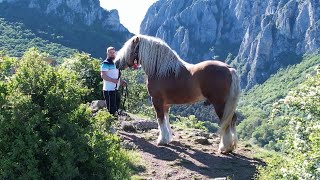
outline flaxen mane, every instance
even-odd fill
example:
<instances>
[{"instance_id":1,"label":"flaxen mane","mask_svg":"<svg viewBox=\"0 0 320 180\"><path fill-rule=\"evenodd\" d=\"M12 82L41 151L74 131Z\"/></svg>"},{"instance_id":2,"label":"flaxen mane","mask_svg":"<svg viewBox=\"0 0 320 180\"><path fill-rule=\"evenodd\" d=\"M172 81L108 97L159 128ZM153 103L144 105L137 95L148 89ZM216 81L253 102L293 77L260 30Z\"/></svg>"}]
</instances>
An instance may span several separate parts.
<instances>
[{"instance_id":1,"label":"flaxen mane","mask_svg":"<svg viewBox=\"0 0 320 180\"><path fill-rule=\"evenodd\" d=\"M177 53L173 50L162 40L158 38L147 36L142 35L138 35L133 37L129 40L119 52L120 59L125 57L125 60L129 60L131 47L133 43L134 38L139 37L139 52L138 54L140 63L144 70L147 75L152 77L157 78L165 77L172 73L178 76L180 71L180 68L184 66L189 63L182 60Z\"/></svg>"}]
</instances>

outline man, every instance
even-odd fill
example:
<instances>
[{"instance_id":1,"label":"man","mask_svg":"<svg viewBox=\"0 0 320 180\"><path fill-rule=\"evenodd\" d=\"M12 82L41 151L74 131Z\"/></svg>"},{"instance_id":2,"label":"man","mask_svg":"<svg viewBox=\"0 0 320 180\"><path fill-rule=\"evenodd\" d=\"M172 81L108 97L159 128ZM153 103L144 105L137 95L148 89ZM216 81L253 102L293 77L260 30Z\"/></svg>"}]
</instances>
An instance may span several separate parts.
<instances>
[{"instance_id":1,"label":"man","mask_svg":"<svg viewBox=\"0 0 320 180\"><path fill-rule=\"evenodd\" d=\"M101 77L103 80L103 95L106 102L109 113L115 116L116 116L116 112L119 108L120 104L120 94L118 91L120 84L124 86L126 86L126 82L120 78L119 79L120 74L119 70L118 70L113 62L116 56L116 52L114 47L108 47L106 52L107 58L103 62L101 65Z\"/></svg>"}]
</instances>

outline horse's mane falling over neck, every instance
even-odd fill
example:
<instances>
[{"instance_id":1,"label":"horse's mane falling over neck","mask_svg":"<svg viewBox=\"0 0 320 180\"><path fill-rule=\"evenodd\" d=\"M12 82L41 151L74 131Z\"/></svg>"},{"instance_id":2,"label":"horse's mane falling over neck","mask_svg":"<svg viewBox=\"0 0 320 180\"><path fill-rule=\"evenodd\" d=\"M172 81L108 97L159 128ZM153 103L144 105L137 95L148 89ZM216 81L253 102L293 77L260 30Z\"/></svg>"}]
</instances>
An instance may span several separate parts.
<instances>
[{"instance_id":1,"label":"horse's mane falling over neck","mask_svg":"<svg viewBox=\"0 0 320 180\"><path fill-rule=\"evenodd\" d=\"M139 39L139 52L138 57L139 55L140 62L146 74L154 78L159 78L168 76L173 75L178 76L181 69L183 67L188 63L183 61L176 52L169 47L163 40L154 37L142 35L138 35Z\"/></svg>"}]
</instances>

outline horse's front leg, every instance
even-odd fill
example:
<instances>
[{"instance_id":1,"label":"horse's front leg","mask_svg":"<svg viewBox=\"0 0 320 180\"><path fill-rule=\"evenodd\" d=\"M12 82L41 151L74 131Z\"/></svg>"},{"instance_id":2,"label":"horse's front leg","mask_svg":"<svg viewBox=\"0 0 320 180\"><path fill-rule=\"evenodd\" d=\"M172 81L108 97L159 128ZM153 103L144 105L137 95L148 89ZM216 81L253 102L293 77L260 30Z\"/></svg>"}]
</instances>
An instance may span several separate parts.
<instances>
[{"instance_id":1,"label":"horse's front leg","mask_svg":"<svg viewBox=\"0 0 320 180\"><path fill-rule=\"evenodd\" d=\"M169 131L170 137L170 143L173 139L173 136L172 138L173 132L170 125L169 116L169 110L170 106L168 105L167 104L164 108L164 113L165 117L164 115L166 125Z\"/></svg>"},{"instance_id":2,"label":"horse's front leg","mask_svg":"<svg viewBox=\"0 0 320 180\"><path fill-rule=\"evenodd\" d=\"M158 127L160 132L159 135L157 142L158 145L164 145L169 144L172 140L172 133L171 128L169 122L168 107L164 106L164 104L162 100L158 99L153 99L153 105L155 109L157 117L158 123Z\"/></svg>"}]
</instances>

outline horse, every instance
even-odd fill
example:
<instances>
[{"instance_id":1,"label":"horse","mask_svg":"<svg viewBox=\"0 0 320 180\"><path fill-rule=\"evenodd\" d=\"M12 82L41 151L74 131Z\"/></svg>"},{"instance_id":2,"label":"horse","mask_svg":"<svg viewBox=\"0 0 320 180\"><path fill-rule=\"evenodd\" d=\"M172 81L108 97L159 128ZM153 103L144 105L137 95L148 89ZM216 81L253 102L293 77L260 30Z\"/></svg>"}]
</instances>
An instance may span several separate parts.
<instances>
[{"instance_id":1,"label":"horse","mask_svg":"<svg viewBox=\"0 0 320 180\"><path fill-rule=\"evenodd\" d=\"M215 112L219 118L220 132L219 152L224 153L232 152L236 147L237 142L236 125L236 121L237 117L235 113L240 94L240 87L239 78L235 69L223 62L216 60L206 60L196 64L188 63L179 57L179 55L163 40L156 37L144 35L135 35L125 42L121 49L117 53L117 55L114 61L116 67L122 70L139 64L144 71L147 77L146 86L152 101L158 123L158 127L160 132L157 141L157 145L167 145L173 140L172 131L169 121L169 116L168 114L170 106L174 104L192 104L203 100L208 102L213 105Z\"/></svg>"}]
</instances>

